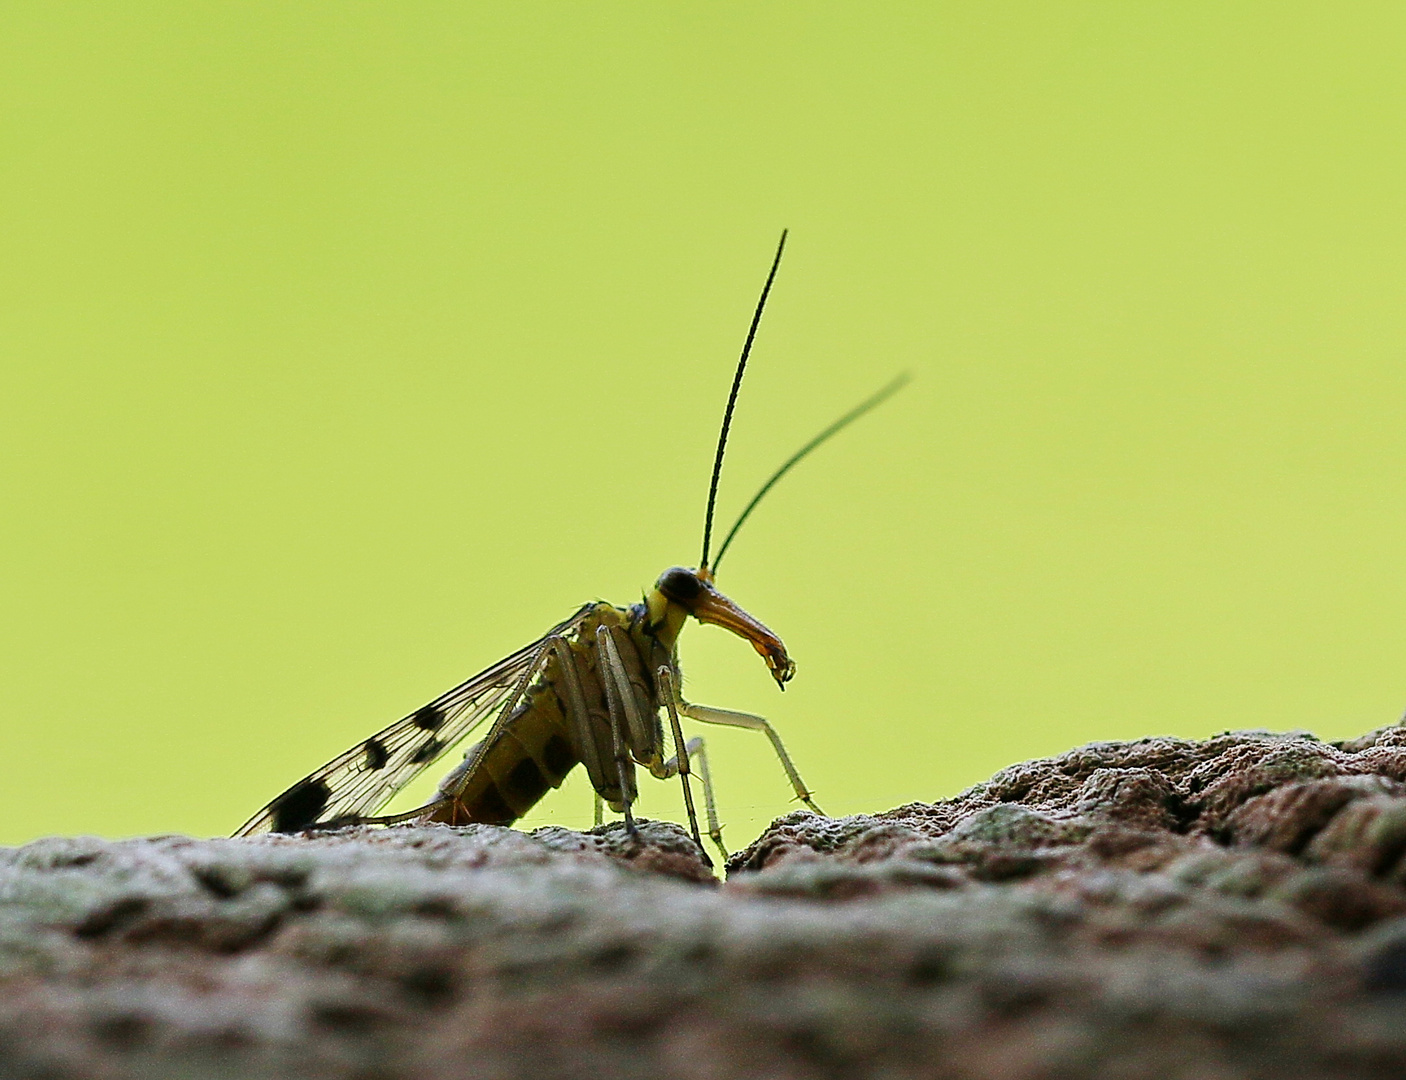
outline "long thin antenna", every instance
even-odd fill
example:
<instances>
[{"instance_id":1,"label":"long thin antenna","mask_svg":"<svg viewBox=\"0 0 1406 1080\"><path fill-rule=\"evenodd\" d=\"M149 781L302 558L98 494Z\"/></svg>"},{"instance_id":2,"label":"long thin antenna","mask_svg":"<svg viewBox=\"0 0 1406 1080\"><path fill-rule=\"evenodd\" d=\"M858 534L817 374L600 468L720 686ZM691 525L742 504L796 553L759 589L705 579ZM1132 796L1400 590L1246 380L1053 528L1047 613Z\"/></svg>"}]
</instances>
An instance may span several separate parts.
<instances>
[{"instance_id":1,"label":"long thin antenna","mask_svg":"<svg viewBox=\"0 0 1406 1080\"><path fill-rule=\"evenodd\" d=\"M839 418L804 445L774 472L747 505L724 539L712 569L717 568L736 534L760 501L782 476L813 450L848 425L886 400L910 381L910 374L902 373L882 389Z\"/></svg>"},{"instance_id":2,"label":"long thin antenna","mask_svg":"<svg viewBox=\"0 0 1406 1080\"><path fill-rule=\"evenodd\" d=\"M749 355L769 292L778 269L787 237L787 230L783 230L777 250L754 314L742 351L731 388L720 433L712 474L707 505L702 551L699 567L700 571L707 571L711 534L717 491L731 419Z\"/></svg>"}]
</instances>

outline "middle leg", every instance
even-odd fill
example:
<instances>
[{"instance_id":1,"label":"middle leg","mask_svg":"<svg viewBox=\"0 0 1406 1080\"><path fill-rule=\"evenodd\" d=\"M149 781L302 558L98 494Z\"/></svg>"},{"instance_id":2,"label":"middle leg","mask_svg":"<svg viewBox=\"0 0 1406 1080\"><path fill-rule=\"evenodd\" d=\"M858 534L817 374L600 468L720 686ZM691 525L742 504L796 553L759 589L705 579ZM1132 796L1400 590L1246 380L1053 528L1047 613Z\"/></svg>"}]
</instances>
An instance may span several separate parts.
<instances>
[{"instance_id":1,"label":"middle leg","mask_svg":"<svg viewBox=\"0 0 1406 1080\"><path fill-rule=\"evenodd\" d=\"M628 681L607 628L602 626L597 629L597 653L602 684L605 690L611 730L613 752L620 788L626 829L632 839L638 839L638 830L634 820L631 806L636 794L634 788L634 764L630 756L628 734L634 703L630 696Z\"/></svg>"},{"instance_id":2,"label":"middle leg","mask_svg":"<svg viewBox=\"0 0 1406 1080\"><path fill-rule=\"evenodd\" d=\"M657 684L668 711L675 752L674 758L653 770L654 774L665 780L676 773L681 779L683 799L692 837L702 852L703 848L689 781L691 771L689 757L693 744L685 742L676 705L676 691L672 671L668 665L659 666L656 674Z\"/></svg>"}]
</instances>

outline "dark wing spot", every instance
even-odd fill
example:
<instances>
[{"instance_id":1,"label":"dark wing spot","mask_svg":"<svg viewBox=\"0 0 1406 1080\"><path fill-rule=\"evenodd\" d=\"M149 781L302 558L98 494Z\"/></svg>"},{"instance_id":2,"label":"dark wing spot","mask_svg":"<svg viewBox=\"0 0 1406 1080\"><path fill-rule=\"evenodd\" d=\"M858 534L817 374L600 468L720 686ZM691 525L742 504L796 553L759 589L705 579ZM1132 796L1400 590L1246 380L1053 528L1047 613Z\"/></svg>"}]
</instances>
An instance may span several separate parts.
<instances>
[{"instance_id":1,"label":"dark wing spot","mask_svg":"<svg viewBox=\"0 0 1406 1080\"><path fill-rule=\"evenodd\" d=\"M553 779L560 781L578 761L567 740L559 734L553 734L546 743L543 749L544 764Z\"/></svg>"},{"instance_id":2,"label":"dark wing spot","mask_svg":"<svg viewBox=\"0 0 1406 1080\"><path fill-rule=\"evenodd\" d=\"M530 757L525 757L515 765L506 778L506 790L504 794L510 797L520 806L528 807L539 801L548 789L549 785L535 761Z\"/></svg>"},{"instance_id":3,"label":"dark wing spot","mask_svg":"<svg viewBox=\"0 0 1406 1080\"><path fill-rule=\"evenodd\" d=\"M369 770L380 770L385 766L388 760L389 754L384 744L374 737L364 743L365 767Z\"/></svg>"},{"instance_id":4,"label":"dark wing spot","mask_svg":"<svg viewBox=\"0 0 1406 1080\"><path fill-rule=\"evenodd\" d=\"M412 764L419 764L433 760L441 751L444 745L441 740L431 738L416 750L409 759Z\"/></svg>"},{"instance_id":5,"label":"dark wing spot","mask_svg":"<svg viewBox=\"0 0 1406 1080\"><path fill-rule=\"evenodd\" d=\"M446 718L445 713L440 709L432 705L425 705L413 714L413 721L417 727L429 731L436 731L442 726Z\"/></svg>"},{"instance_id":6,"label":"dark wing spot","mask_svg":"<svg viewBox=\"0 0 1406 1080\"><path fill-rule=\"evenodd\" d=\"M293 833L305 829L314 823L329 801L331 792L326 783L320 780L303 780L278 797L271 806L274 818L272 830L279 833Z\"/></svg>"}]
</instances>

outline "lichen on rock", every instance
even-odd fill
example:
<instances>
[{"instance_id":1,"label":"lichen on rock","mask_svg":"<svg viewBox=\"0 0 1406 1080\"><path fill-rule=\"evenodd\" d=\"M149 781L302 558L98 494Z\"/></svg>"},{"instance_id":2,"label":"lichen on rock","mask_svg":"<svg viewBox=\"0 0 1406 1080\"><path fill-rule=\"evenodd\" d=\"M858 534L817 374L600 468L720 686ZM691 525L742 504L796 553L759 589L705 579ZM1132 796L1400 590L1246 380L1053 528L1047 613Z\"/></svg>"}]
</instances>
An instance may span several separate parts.
<instances>
[{"instance_id":1,"label":"lichen on rock","mask_svg":"<svg viewBox=\"0 0 1406 1080\"><path fill-rule=\"evenodd\" d=\"M616 823L595 830L407 827L232 840L47 838L0 855L0 1077L358 1077L771 1077L1014 1078L1395 1077L1406 1075L1406 730L1392 727L1335 745L1301 733L1237 732L1202 741L1166 738L1099 743L1009 768L952 799L837 820L797 810L733 856L720 883L678 826L646 821L636 842Z\"/></svg>"}]
</instances>

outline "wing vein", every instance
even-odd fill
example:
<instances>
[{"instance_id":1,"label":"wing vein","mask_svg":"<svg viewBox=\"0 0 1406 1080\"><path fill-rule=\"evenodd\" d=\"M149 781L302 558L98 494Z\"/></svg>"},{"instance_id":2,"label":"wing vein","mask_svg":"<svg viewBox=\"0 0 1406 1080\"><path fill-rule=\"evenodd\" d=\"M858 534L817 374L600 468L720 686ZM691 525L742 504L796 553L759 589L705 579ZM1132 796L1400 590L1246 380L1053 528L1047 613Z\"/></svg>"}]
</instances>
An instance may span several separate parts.
<instances>
[{"instance_id":1,"label":"wing vein","mask_svg":"<svg viewBox=\"0 0 1406 1080\"><path fill-rule=\"evenodd\" d=\"M278 796L240 827L234 836L246 836L271 831L294 832L316 826L374 814L425 769L470 734L486 717L502 706L546 639L575 629L595 605L589 603L537 639L341 753Z\"/></svg>"}]
</instances>

